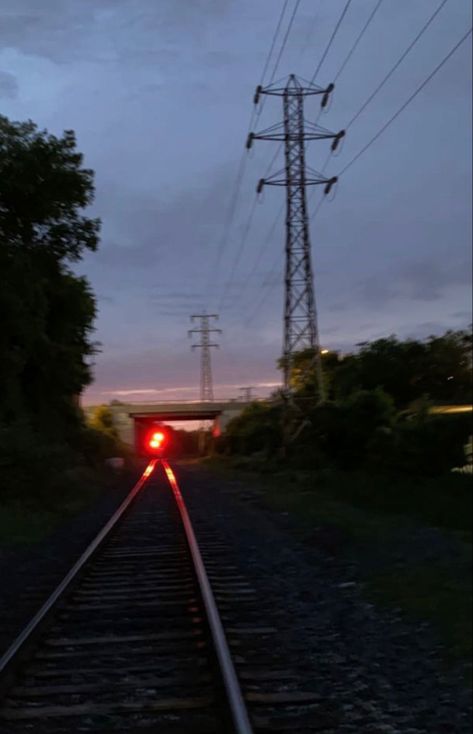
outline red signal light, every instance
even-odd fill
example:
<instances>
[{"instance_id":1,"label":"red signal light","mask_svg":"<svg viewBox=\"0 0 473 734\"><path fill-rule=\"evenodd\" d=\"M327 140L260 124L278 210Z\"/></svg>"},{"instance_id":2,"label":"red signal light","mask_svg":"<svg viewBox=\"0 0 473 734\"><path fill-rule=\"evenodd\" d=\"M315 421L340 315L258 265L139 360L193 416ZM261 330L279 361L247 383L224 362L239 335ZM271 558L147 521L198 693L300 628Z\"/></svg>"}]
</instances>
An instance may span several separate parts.
<instances>
[{"instance_id":1,"label":"red signal light","mask_svg":"<svg viewBox=\"0 0 473 734\"><path fill-rule=\"evenodd\" d=\"M164 433L160 431L154 432L151 436L149 440L149 448L156 450L161 448L164 443L166 438Z\"/></svg>"}]
</instances>

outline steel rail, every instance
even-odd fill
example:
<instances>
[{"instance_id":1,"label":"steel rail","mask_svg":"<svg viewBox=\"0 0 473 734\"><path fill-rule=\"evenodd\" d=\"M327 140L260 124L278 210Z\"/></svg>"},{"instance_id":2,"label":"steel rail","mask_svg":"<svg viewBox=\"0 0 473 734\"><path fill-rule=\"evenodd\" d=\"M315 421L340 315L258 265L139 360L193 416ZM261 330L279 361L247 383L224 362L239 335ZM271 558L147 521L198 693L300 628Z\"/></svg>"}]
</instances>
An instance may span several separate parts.
<instances>
[{"instance_id":1,"label":"steel rail","mask_svg":"<svg viewBox=\"0 0 473 734\"><path fill-rule=\"evenodd\" d=\"M187 509L176 478L172 469L166 460L162 458L161 462L174 495L184 528L206 612L210 630L221 672L235 729L235 734L253 734L253 729L249 719L247 709L236 673L226 637L208 577L205 568L197 541Z\"/></svg>"},{"instance_id":2,"label":"steel rail","mask_svg":"<svg viewBox=\"0 0 473 734\"><path fill-rule=\"evenodd\" d=\"M0 659L0 675L4 675L17 657L23 650L57 602L75 579L86 563L97 550L120 519L138 494L155 468L158 460L154 458L148 465L140 478L128 495L99 533L82 554L74 565L28 624L3 655Z\"/></svg>"}]
</instances>

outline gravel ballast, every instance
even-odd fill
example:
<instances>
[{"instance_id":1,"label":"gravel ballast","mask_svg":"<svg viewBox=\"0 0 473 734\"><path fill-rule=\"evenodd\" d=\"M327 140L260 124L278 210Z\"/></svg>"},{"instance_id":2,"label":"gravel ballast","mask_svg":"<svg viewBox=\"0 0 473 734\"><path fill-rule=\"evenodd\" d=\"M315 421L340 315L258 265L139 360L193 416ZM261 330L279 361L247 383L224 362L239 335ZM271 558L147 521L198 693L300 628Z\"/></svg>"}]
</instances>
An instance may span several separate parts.
<instances>
[{"instance_id":1,"label":"gravel ballast","mask_svg":"<svg viewBox=\"0 0 473 734\"><path fill-rule=\"evenodd\" d=\"M278 627L280 648L286 650L288 663L295 663L303 671L305 686L332 703L340 711L342 723L336 731L372 734L471 733L471 696L465 685L462 670L445 669L440 645L426 624L407 621L400 610L381 610L365 600L355 564L345 557L329 554L302 544L289 530L291 519L260 506L257 493L245 484L217 478L207 471L188 467L179 467L178 473L198 535L199 527L214 527L229 547L229 555L261 595L262 602L271 599L271 618L264 621Z\"/></svg>"},{"instance_id":2,"label":"gravel ballast","mask_svg":"<svg viewBox=\"0 0 473 734\"><path fill-rule=\"evenodd\" d=\"M292 532L290 518L260 506L257 493L243 483L218 478L200 467L181 465L175 469L199 537L199 529L211 530L224 540L230 559L261 596L261 606L266 610L263 622L278 629L278 651L301 678L301 687L316 693L336 710L339 724L332 732L368 734L466 734L471 732L471 700L460 669L447 669L442 661L442 649L427 625L407 621L399 610L381 610L366 601L355 564L343 554L333 554L302 544ZM0 650L4 650L102 526L131 487L132 479L117 481L117 488L107 492L91 507L66 522L47 539L24 549L0 549Z\"/></svg>"}]
</instances>

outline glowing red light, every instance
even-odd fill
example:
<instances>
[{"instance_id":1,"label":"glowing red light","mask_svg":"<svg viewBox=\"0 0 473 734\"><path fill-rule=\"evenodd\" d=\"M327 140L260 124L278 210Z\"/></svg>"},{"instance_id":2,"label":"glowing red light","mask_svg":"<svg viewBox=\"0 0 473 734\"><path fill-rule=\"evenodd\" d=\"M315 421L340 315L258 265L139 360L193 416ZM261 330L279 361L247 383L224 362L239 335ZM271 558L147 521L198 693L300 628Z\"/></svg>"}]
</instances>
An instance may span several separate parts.
<instances>
[{"instance_id":1,"label":"glowing red light","mask_svg":"<svg viewBox=\"0 0 473 734\"><path fill-rule=\"evenodd\" d=\"M164 433L160 432L157 432L153 433L149 441L149 447L153 449L160 449L165 440L165 436Z\"/></svg>"}]
</instances>

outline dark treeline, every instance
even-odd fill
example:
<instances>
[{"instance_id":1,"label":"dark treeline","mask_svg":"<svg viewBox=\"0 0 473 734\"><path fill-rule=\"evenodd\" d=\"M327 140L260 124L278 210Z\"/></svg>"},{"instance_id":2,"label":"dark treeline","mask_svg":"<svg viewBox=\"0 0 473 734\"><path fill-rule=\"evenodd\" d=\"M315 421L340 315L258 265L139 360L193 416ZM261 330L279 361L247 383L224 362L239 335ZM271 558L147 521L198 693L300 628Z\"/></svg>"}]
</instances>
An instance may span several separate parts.
<instances>
[{"instance_id":1,"label":"dark treeline","mask_svg":"<svg viewBox=\"0 0 473 734\"><path fill-rule=\"evenodd\" d=\"M96 309L95 298L86 279L75 274L71 267L87 250L94 251L98 246L99 221L84 215L83 210L94 200L93 173L82 166L82 155L77 151L74 133L67 130L60 138L38 129L33 122L15 123L0 115L0 309L2 326L0 333L0 484L13 491L17 488L29 487L39 491L53 474L84 461L93 461L98 448L95 433L86 428L78 403L78 396L91 379L90 360L94 352L92 330Z\"/></svg>"},{"instance_id":2,"label":"dark treeline","mask_svg":"<svg viewBox=\"0 0 473 734\"><path fill-rule=\"evenodd\" d=\"M432 414L431 406L472 402L471 366L471 333L464 331L448 331L442 336L433 336L425 340L399 340L393 336L360 345L356 352L343 356L334 351L322 354L326 400L319 402L315 370L311 366L311 353L300 352L294 361L292 380L295 393L295 408L276 400L273 404L255 403L229 425L227 434L221 439L219 449L230 454L277 458L285 434L298 436L289 444L288 459L294 466L317 469L328 468L428 475L439 475L465 463L465 445L472 431L471 414L445 415ZM297 434L297 430L305 417L305 427Z\"/></svg>"}]
</instances>

